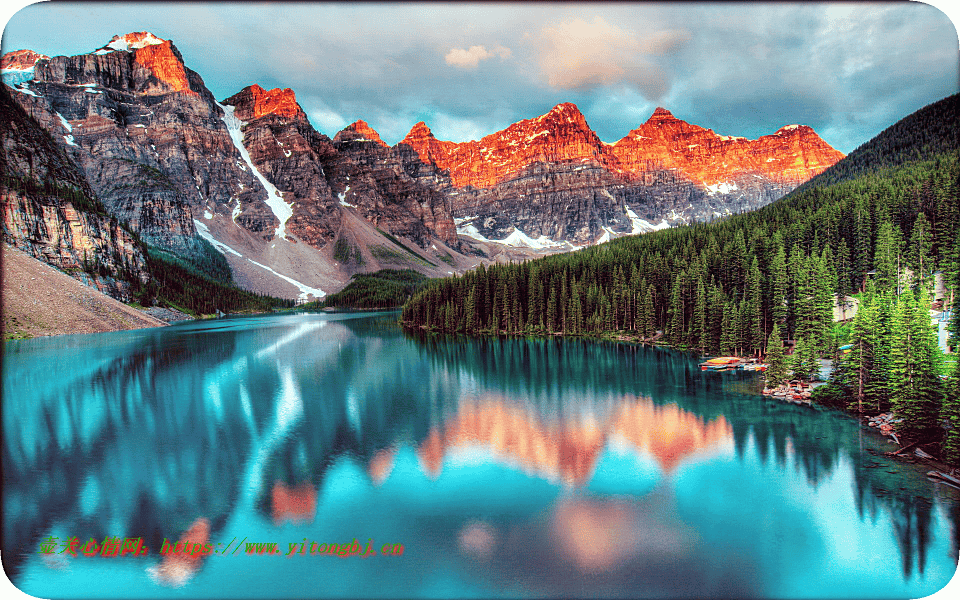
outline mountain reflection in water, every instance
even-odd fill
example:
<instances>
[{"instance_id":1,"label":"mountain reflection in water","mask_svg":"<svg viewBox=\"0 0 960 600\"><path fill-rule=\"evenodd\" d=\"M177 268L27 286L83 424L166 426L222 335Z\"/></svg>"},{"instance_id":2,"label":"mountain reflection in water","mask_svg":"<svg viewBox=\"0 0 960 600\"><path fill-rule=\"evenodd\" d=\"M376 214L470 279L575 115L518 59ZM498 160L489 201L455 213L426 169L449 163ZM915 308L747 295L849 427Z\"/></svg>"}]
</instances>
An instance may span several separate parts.
<instances>
[{"instance_id":1,"label":"mountain reflection in water","mask_svg":"<svg viewBox=\"0 0 960 600\"><path fill-rule=\"evenodd\" d=\"M462 596L712 596L883 595L920 597L943 586L957 566L956 494L923 478L922 468L885 458L886 442L839 415L780 404L750 393L755 373L703 374L693 356L657 349L579 340L479 339L402 334L389 315L287 315L192 323L155 330L6 342L3 375L4 567L18 587L38 597L162 596L168 593L145 573L159 565L161 544L208 522L210 543L275 542L284 555L293 542L403 544L403 556L342 559L308 555L281 559L233 554L190 563L183 591L192 597ZM149 558L43 557L36 550L46 537L102 540L105 536L144 537Z\"/></svg>"},{"instance_id":2,"label":"mountain reflection in water","mask_svg":"<svg viewBox=\"0 0 960 600\"><path fill-rule=\"evenodd\" d=\"M721 415L710 424L674 405L656 406L650 398L624 396L611 407L610 414L586 413L550 414L535 406L512 406L503 398L482 397L477 402L461 401L457 413L444 421L442 427L432 428L427 438L416 450L424 471L433 478L439 477L445 455L484 451L496 461L527 474L570 485L583 485L590 480L601 452L609 446L618 451L631 450L641 455L651 455L662 471L671 471L679 462L693 454L734 447L732 430Z\"/></svg>"}]
</instances>

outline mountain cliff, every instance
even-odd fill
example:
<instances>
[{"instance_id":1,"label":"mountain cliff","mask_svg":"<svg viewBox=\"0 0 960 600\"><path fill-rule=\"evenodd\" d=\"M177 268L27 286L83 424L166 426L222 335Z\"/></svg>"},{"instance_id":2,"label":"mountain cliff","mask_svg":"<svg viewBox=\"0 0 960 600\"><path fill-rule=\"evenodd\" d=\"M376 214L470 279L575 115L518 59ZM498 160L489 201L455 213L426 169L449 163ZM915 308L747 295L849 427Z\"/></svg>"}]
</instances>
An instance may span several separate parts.
<instances>
[{"instance_id":1,"label":"mountain cliff","mask_svg":"<svg viewBox=\"0 0 960 600\"><path fill-rule=\"evenodd\" d=\"M329 139L313 129L290 89L268 91L254 85L218 104L198 74L187 68L176 46L145 31L114 37L108 44L86 55L47 57L24 50L4 56L4 76L18 103L54 136L65 152L78 163L93 193L102 200L109 214L126 223L148 243L189 259L203 254L199 238L206 238L226 256L238 282L249 288L279 296L322 296L326 289L342 287L355 271L380 268L372 255L366 263L346 266L334 259L332 244L341 236L343 206L336 197L346 186L333 191L324 167L350 163L355 179L366 167L339 153ZM387 182L381 181L361 212L373 236L389 247L396 246L377 232L377 227L428 248L437 233L454 247L459 244L445 199L427 188L386 193ZM391 171L403 172L396 158Z\"/></svg>"},{"instance_id":2,"label":"mountain cliff","mask_svg":"<svg viewBox=\"0 0 960 600\"><path fill-rule=\"evenodd\" d=\"M451 189L446 190L464 233L479 239L513 237L538 238L540 246L561 242L588 243L617 234L637 233L672 224L696 221L755 208L774 200L844 157L828 145L809 127L790 125L757 140L721 135L678 119L661 107L645 123L614 144L602 143L574 104L563 103L536 119L523 120L478 141L458 143L437 140L425 123L417 123L400 143L411 147L425 163L449 171Z\"/></svg>"},{"instance_id":3,"label":"mountain cliff","mask_svg":"<svg viewBox=\"0 0 960 600\"><path fill-rule=\"evenodd\" d=\"M131 301L150 280L140 242L114 219L110 218L95 197L82 172L54 139L11 98L6 88L0 90L0 120L5 124L0 130L0 207L3 220L3 239L12 246L27 253L116 298Z\"/></svg>"}]
</instances>

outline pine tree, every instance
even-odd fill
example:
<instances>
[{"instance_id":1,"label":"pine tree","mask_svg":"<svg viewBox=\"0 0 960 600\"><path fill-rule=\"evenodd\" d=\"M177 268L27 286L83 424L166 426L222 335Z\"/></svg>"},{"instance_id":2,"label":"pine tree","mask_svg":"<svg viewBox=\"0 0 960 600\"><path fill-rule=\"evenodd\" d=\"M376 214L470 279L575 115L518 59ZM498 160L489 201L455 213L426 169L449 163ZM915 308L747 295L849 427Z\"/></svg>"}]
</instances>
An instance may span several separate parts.
<instances>
[{"instance_id":1,"label":"pine tree","mask_svg":"<svg viewBox=\"0 0 960 600\"><path fill-rule=\"evenodd\" d=\"M854 274L856 278L856 287L862 290L865 283L865 274L871 270L872 263L871 256L871 234L874 230L873 223L867 201L862 195L857 195L854 200L854 210L852 228L854 238L852 251L853 255L852 259Z\"/></svg>"},{"instance_id":2,"label":"pine tree","mask_svg":"<svg viewBox=\"0 0 960 600\"><path fill-rule=\"evenodd\" d=\"M682 343L684 335L684 306L683 289L685 286L686 274L682 270L674 282L669 308L669 321L667 327L667 338L671 344L678 345Z\"/></svg>"},{"instance_id":3,"label":"pine tree","mask_svg":"<svg viewBox=\"0 0 960 600\"><path fill-rule=\"evenodd\" d=\"M546 323L547 333L552 334L557 331L556 320L557 322L557 309L558 299L557 288L551 285L546 314Z\"/></svg>"},{"instance_id":4,"label":"pine tree","mask_svg":"<svg viewBox=\"0 0 960 600\"><path fill-rule=\"evenodd\" d=\"M726 307L723 311L723 315L721 329L720 352L724 355L728 355L733 354L736 343L736 336L735 327L737 318L735 313L737 312L733 301L726 303Z\"/></svg>"},{"instance_id":5,"label":"pine tree","mask_svg":"<svg viewBox=\"0 0 960 600\"><path fill-rule=\"evenodd\" d=\"M913 272L913 280L915 284L923 286L929 283L929 276L932 271L933 263L931 256L933 241L931 226L922 211L916 219L911 233L909 250L907 254L910 268Z\"/></svg>"},{"instance_id":6,"label":"pine tree","mask_svg":"<svg viewBox=\"0 0 960 600\"><path fill-rule=\"evenodd\" d=\"M767 342L767 354L766 359L767 369L765 373L766 383L767 387L774 387L778 386L787 379L789 372L787 361L784 351L783 343L780 334L780 329L778 324L774 323L773 328Z\"/></svg>"},{"instance_id":7,"label":"pine tree","mask_svg":"<svg viewBox=\"0 0 960 600\"><path fill-rule=\"evenodd\" d=\"M468 293L465 307L466 319L466 324L465 324L467 333L475 333L477 327L476 298L475 288L471 287Z\"/></svg>"},{"instance_id":8,"label":"pine tree","mask_svg":"<svg viewBox=\"0 0 960 600\"><path fill-rule=\"evenodd\" d=\"M827 348L828 334L833 322L834 292L836 285L836 277L831 254L829 247L826 247L819 259L814 261L814 277L812 282L814 311L811 327L810 339L814 341L814 348Z\"/></svg>"},{"instance_id":9,"label":"pine tree","mask_svg":"<svg viewBox=\"0 0 960 600\"><path fill-rule=\"evenodd\" d=\"M743 342L758 356L763 353L764 341L763 320L762 313L761 274L758 259L754 256L747 278L745 293L745 307L744 322L746 330Z\"/></svg>"},{"instance_id":10,"label":"pine tree","mask_svg":"<svg viewBox=\"0 0 960 600\"><path fill-rule=\"evenodd\" d=\"M871 375L874 365L874 353L876 344L877 322L876 307L874 297L864 299L854 319L851 334L851 350L843 359L847 380L844 382L856 401L856 410L862 414L871 380Z\"/></svg>"},{"instance_id":11,"label":"pine tree","mask_svg":"<svg viewBox=\"0 0 960 600\"><path fill-rule=\"evenodd\" d=\"M869 304L870 309L875 315L875 327L873 337L873 363L869 370L869 374L865 388L865 400L869 402L878 413L889 408L891 393L890 384L891 378L890 371L891 355L890 351L893 338L891 330L895 303L895 293L889 290L883 293L876 293L873 286L873 282L869 282L865 299Z\"/></svg>"},{"instance_id":12,"label":"pine tree","mask_svg":"<svg viewBox=\"0 0 960 600\"><path fill-rule=\"evenodd\" d=\"M839 302L843 307L846 298L853 290L850 284L850 272L851 268L850 259L850 253L845 239L841 238L838 243L836 258L836 285L835 292Z\"/></svg>"},{"instance_id":13,"label":"pine tree","mask_svg":"<svg viewBox=\"0 0 960 600\"><path fill-rule=\"evenodd\" d=\"M702 278L699 278L697 282L696 293L691 329L691 345L699 350L700 354L704 353L708 335L706 314L707 316L706 295L705 287Z\"/></svg>"},{"instance_id":14,"label":"pine tree","mask_svg":"<svg viewBox=\"0 0 960 600\"><path fill-rule=\"evenodd\" d=\"M894 311L891 334L892 340L890 355L891 361L891 398L894 410L903 419L897 429L905 435L917 438L927 436L937 425L942 389L939 379L938 350L930 323L926 293L921 291L921 302L916 302L913 292L909 291L901 295Z\"/></svg>"},{"instance_id":15,"label":"pine tree","mask_svg":"<svg viewBox=\"0 0 960 600\"><path fill-rule=\"evenodd\" d=\"M808 380L816 376L819 371L819 363L815 349L807 339L799 335L796 340L793 353L791 356L790 365L795 377L802 380Z\"/></svg>"},{"instance_id":16,"label":"pine tree","mask_svg":"<svg viewBox=\"0 0 960 600\"><path fill-rule=\"evenodd\" d=\"M783 328L786 324L788 309L787 303L788 297L788 282L786 264L786 255L783 246L779 245L770 266L770 275L771 279L770 292L770 319L774 324L778 324Z\"/></svg>"},{"instance_id":17,"label":"pine tree","mask_svg":"<svg viewBox=\"0 0 960 600\"><path fill-rule=\"evenodd\" d=\"M656 335L656 316L654 310L654 288L653 284L649 284L647 287L643 303L645 320L644 329L646 333L645 337L650 337Z\"/></svg>"},{"instance_id":18,"label":"pine tree","mask_svg":"<svg viewBox=\"0 0 960 600\"><path fill-rule=\"evenodd\" d=\"M875 281L877 288L882 290L897 289L900 281L901 263L901 258L903 243L899 232L891 222L886 221L881 224L877 234L876 249L874 257L875 273Z\"/></svg>"},{"instance_id":19,"label":"pine tree","mask_svg":"<svg viewBox=\"0 0 960 600\"><path fill-rule=\"evenodd\" d=\"M580 286L575 278L571 286L570 333L577 335L583 333L584 329L584 315L581 300Z\"/></svg>"},{"instance_id":20,"label":"pine tree","mask_svg":"<svg viewBox=\"0 0 960 600\"><path fill-rule=\"evenodd\" d=\"M958 361L951 379L947 385L947 391L944 398L940 416L945 423L947 430L942 449L943 458L948 462L955 465L960 464L960 361Z\"/></svg>"}]
</instances>

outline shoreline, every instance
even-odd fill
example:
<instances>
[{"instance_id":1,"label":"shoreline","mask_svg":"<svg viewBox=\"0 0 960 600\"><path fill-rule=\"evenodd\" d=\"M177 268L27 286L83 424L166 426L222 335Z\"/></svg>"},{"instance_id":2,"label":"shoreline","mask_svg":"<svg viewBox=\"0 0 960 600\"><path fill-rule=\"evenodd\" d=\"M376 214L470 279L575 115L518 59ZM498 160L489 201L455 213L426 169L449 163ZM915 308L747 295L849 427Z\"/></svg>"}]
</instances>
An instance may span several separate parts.
<instances>
[{"instance_id":1,"label":"shoreline","mask_svg":"<svg viewBox=\"0 0 960 600\"><path fill-rule=\"evenodd\" d=\"M936 471L950 473L957 468L922 450L929 458L915 453L921 446L936 442L930 442L914 446L910 444L905 446L877 427L870 427L870 421L878 415L893 414L892 410L877 413L871 412L861 413L849 410L844 407L816 401L811 395L798 401L759 392L758 396L775 400L781 403L807 407L812 410L830 410L857 421L862 428L873 432L897 444L897 449L886 454L894 458L926 464ZM556 338L578 338L619 343L640 344L670 349L682 353L696 353L699 357L708 356L692 350L675 348L668 344L657 341L663 334L650 338L620 334L597 335L593 334L533 333L513 333L501 332L497 334L484 332L471 334L467 333L456 333L452 335L466 335L473 337L533 337ZM399 326L404 329L419 330L433 334L451 335L446 332L430 329L423 325L416 325L400 321ZM911 450L903 454L897 454L905 450ZM827 383L822 381L818 387Z\"/></svg>"}]
</instances>

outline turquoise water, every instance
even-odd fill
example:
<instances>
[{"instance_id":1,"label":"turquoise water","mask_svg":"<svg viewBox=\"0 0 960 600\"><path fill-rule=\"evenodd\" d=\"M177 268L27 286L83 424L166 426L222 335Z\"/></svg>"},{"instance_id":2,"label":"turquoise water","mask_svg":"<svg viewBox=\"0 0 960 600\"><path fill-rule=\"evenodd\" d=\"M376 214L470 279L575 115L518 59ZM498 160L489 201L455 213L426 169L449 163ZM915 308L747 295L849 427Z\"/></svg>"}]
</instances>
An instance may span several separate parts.
<instances>
[{"instance_id":1,"label":"turquoise water","mask_svg":"<svg viewBox=\"0 0 960 600\"><path fill-rule=\"evenodd\" d=\"M589 341L412 336L399 330L395 314L266 316L198 322L150 330L6 342L3 369L3 565L18 588L41 598L80 597L922 597L943 588L957 568L958 491L926 480L923 467L883 458L892 445L840 414L783 404L758 396L755 373L701 373L695 357L664 350ZM101 557L59 553L68 538L102 541L108 536L144 538L147 556ZM174 542L205 519L211 554L195 562L159 556L164 539ZM377 555L340 557L318 552L322 545L353 543ZM278 543L279 555L246 555L243 542ZM40 543L52 537L60 542L55 554L41 554Z\"/></svg>"}]
</instances>

